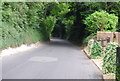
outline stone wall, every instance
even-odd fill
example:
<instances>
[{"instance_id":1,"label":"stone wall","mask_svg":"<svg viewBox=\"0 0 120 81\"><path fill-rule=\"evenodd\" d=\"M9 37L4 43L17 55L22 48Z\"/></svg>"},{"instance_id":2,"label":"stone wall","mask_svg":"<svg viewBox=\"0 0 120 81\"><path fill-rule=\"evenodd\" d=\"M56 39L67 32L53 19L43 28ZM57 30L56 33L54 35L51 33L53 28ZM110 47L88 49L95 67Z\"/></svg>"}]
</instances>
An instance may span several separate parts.
<instances>
[{"instance_id":1,"label":"stone wall","mask_svg":"<svg viewBox=\"0 0 120 81\"><path fill-rule=\"evenodd\" d=\"M108 32L98 31L97 34L97 40L100 39L106 40L105 39L107 38L105 37L110 37L110 42L115 42L119 44L120 44L120 32ZM105 46L107 43L107 41L104 41Z\"/></svg>"}]
</instances>

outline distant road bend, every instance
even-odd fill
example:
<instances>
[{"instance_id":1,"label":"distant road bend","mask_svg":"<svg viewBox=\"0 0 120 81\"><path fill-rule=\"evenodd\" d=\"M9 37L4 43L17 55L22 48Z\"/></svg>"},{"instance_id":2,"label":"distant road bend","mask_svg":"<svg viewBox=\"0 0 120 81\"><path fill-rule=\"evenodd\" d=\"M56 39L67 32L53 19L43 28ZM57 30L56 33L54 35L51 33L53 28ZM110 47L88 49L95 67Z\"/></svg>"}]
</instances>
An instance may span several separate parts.
<instances>
[{"instance_id":1,"label":"distant road bend","mask_svg":"<svg viewBox=\"0 0 120 81\"><path fill-rule=\"evenodd\" d=\"M16 54L12 56L8 56L3 58L3 65L2 63L3 71L2 78L5 79L102 79L102 74L95 64L82 52L80 48L65 40L59 39L52 39L50 43L32 50L24 52L21 54Z\"/></svg>"}]
</instances>

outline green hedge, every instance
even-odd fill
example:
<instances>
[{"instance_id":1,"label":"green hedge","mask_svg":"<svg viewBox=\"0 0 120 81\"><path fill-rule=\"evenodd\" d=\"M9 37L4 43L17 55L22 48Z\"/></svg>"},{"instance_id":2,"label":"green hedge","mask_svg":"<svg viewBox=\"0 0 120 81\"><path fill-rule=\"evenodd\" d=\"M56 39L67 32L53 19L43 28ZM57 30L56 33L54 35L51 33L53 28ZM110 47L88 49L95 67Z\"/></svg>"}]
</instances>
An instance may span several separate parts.
<instances>
[{"instance_id":1,"label":"green hedge","mask_svg":"<svg viewBox=\"0 0 120 81\"><path fill-rule=\"evenodd\" d=\"M2 28L2 32L0 32L2 36L1 36L2 38L0 39L0 43L2 43L2 46L0 46L0 49L3 49L9 47L14 47L18 46L22 44L28 44L33 43L39 41L48 41L49 39L47 32L47 31L44 24L44 20L46 20L46 16L45 12L46 14L44 3L38 2L37 3L27 2L26 3L24 2L20 3L22 2L4 2L6 3L2 3L2 18L1 17L0 19L2 19L2 26L0 24L0 28Z\"/></svg>"},{"instance_id":2,"label":"green hedge","mask_svg":"<svg viewBox=\"0 0 120 81\"><path fill-rule=\"evenodd\" d=\"M0 1L0 47L2 47L2 3Z\"/></svg>"}]
</instances>

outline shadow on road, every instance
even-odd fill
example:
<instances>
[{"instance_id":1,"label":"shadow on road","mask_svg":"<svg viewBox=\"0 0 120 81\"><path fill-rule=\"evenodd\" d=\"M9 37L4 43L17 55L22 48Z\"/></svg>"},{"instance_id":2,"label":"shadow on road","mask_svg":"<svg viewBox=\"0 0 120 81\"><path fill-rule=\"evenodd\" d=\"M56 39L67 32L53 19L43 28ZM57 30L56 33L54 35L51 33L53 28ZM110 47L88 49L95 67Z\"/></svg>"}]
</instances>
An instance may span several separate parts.
<instances>
[{"instance_id":1,"label":"shadow on road","mask_svg":"<svg viewBox=\"0 0 120 81\"><path fill-rule=\"evenodd\" d=\"M50 43L47 45L58 47L66 47L69 48L67 47L72 48L75 49L73 48L78 49L80 50L81 49L77 46L66 40L56 38L52 38L54 39L51 39Z\"/></svg>"}]
</instances>

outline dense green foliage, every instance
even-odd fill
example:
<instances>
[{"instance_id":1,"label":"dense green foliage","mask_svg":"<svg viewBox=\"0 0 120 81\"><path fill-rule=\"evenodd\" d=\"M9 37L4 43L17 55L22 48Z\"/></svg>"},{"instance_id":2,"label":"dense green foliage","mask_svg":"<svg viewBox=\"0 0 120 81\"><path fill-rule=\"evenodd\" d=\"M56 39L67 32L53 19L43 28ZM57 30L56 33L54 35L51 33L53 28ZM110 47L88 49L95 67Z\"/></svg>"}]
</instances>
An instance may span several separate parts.
<instances>
[{"instance_id":1,"label":"dense green foliage","mask_svg":"<svg viewBox=\"0 0 120 81\"><path fill-rule=\"evenodd\" d=\"M87 2L83 3L85 2L76 3L72 2L73 3L50 3L48 7L49 7L48 12L49 10L49 15L53 15L57 17L57 21L56 22L55 27L52 33L52 36L57 37L63 38L73 41L77 42L81 42L85 40L82 39L84 39L90 35L91 35L91 30L90 32L86 24L84 24L83 19L84 21L86 17L87 18L90 14L92 14L96 11L100 12L100 11L104 10L105 12L110 14L110 17L112 13L113 15L114 13L113 17L116 16L120 17L119 16L120 10L119 5L120 7L120 2L108 3L96 2L98 3L94 2ZM106 29L106 31L113 31L113 28L110 29L110 25L109 23L109 28ZM119 31L119 27L120 25L117 25L117 31ZM111 18L111 19L107 17L110 21L113 21L114 17L113 19ZM114 24L113 22L112 25Z\"/></svg>"},{"instance_id":2,"label":"dense green foliage","mask_svg":"<svg viewBox=\"0 0 120 81\"><path fill-rule=\"evenodd\" d=\"M33 2L7 2L2 4L2 25L3 31L1 32L2 34L0 42L2 42L2 40L4 40L2 45L1 48L6 48L12 46L10 47L18 46L22 44L28 44L39 41L46 41L50 39L50 36L62 38L77 42L81 42L85 40L87 41L92 35L91 36L91 31L89 31L88 27L84 24L83 20L96 11L100 11L103 10L110 14L114 14L119 17L120 7L119 9L120 3L120 2L110 3L102 3L90 2L92 3L86 2L87 3L83 2L75 3L76 2L67 3L59 2L61 3L50 2L52 3ZM117 26L117 31L119 31L119 27L120 25ZM109 30L111 31L113 30L108 28L105 30Z\"/></svg>"},{"instance_id":3,"label":"dense green foliage","mask_svg":"<svg viewBox=\"0 0 120 81\"><path fill-rule=\"evenodd\" d=\"M91 58L97 58L101 56L102 54L102 47L99 42L92 40L91 39L88 43L88 51Z\"/></svg>"},{"instance_id":4,"label":"dense green foliage","mask_svg":"<svg viewBox=\"0 0 120 81\"><path fill-rule=\"evenodd\" d=\"M0 1L0 49L2 46L2 19L1 21L2 17L2 12L1 14L2 10L2 3Z\"/></svg>"},{"instance_id":5,"label":"dense green foliage","mask_svg":"<svg viewBox=\"0 0 120 81\"><path fill-rule=\"evenodd\" d=\"M116 62L116 49L119 45L116 43L108 43L105 49L105 55L103 59L103 71L106 73L116 73L116 65L117 67Z\"/></svg>"},{"instance_id":6,"label":"dense green foliage","mask_svg":"<svg viewBox=\"0 0 120 81\"><path fill-rule=\"evenodd\" d=\"M2 6L2 38L4 41L2 43L2 47L0 48L4 48L18 46L22 44L28 44L36 42L40 40L42 41L43 39L43 41L48 40L46 36L48 35L45 33L43 33L47 31L45 30L41 30L39 29L43 27L42 25L43 21L45 18L44 19L45 14L44 5L43 3L17 3L11 2L13 3L3 3ZM1 39L0 41L2 41Z\"/></svg>"},{"instance_id":7,"label":"dense green foliage","mask_svg":"<svg viewBox=\"0 0 120 81\"><path fill-rule=\"evenodd\" d=\"M56 18L51 16L48 16L44 21L44 26L46 29L48 37L50 37L53 30L56 22Z\"/></svg>"},{"instance_id":8,"label":"dense green foliage","mask_svg":"<svg viewBox=\"0 0 120 81\"><path fill-rule=\"evenodd\" d=\"M61 3L57 4L57 3L53 5L55 6L51 5L50 5L52 9L50 12L50 14L55 16L57 19L55 27L53 33L52 31L52 36L63 38L64 38L68 39L69 37L70 30L72 26L74 19L73 18L75 17L71 16L68 18L67 19L66 14L70 11L69 6L70 6L69 3Z\"/></svg>"},{"instance_id":9,"label":"dense green foliage","mask_svg":"<svg viewBox=\"0 0 120 81\"><path fill-rule=\"evenodd\" d=\"M76 2L64 3L63 2L57 3L53 2L49 3L37 2L5 2L1 4L0 5L0 13L2 16L0 15L0 49L4 49L4 48L20 46L22 44L29 44L34 43L40 41L49 41L51 36L56 37L62 38L76 42L83 43L87 45L88 42L88 46L89 52L91 58L98 58L102 53L102 48L99 42L95 41L88 41L96 35L96 31L102 31L100 30L107 31L119 31L120 33L120 23L117 22L120 21L120 2L104 2L106 3L100 2L82 2L74 3ZM115 64L116 62L115 58L116 54L116 48L118 44L111 43L109 44L108 44L105 50L105 55L103 63L103 70L105 70L107 74L108 73L115 73L115 68L116 68Z\"/></svg>"},{"instance_id":10,"label":"dense green foliage","mask_svg":"<svg viewBox=\"0 0 120 81\"><path fill-rule=\"evenodd\" d=\"M118 23L118 17L113 14L110 14L105 11L101 11L99 12L97 11L87 17L84 21L84 23L89 27L86 28L89 32L94 33L96 33L98 31L116 31L116 26Z\"/></svg>"},{"instance_id":11,"label":"dense green foliage","mask_svg":"<svg viewBox=\"0 0 120 81\"><path fill-rule=\"evenodd\" d=\"M83 38L83 44L82 42L83 46L87 46L90 39L94 39L96 37L96 33L92 33L94 34L91 34L85 38Z\"/></svg>"}]
</instances>

